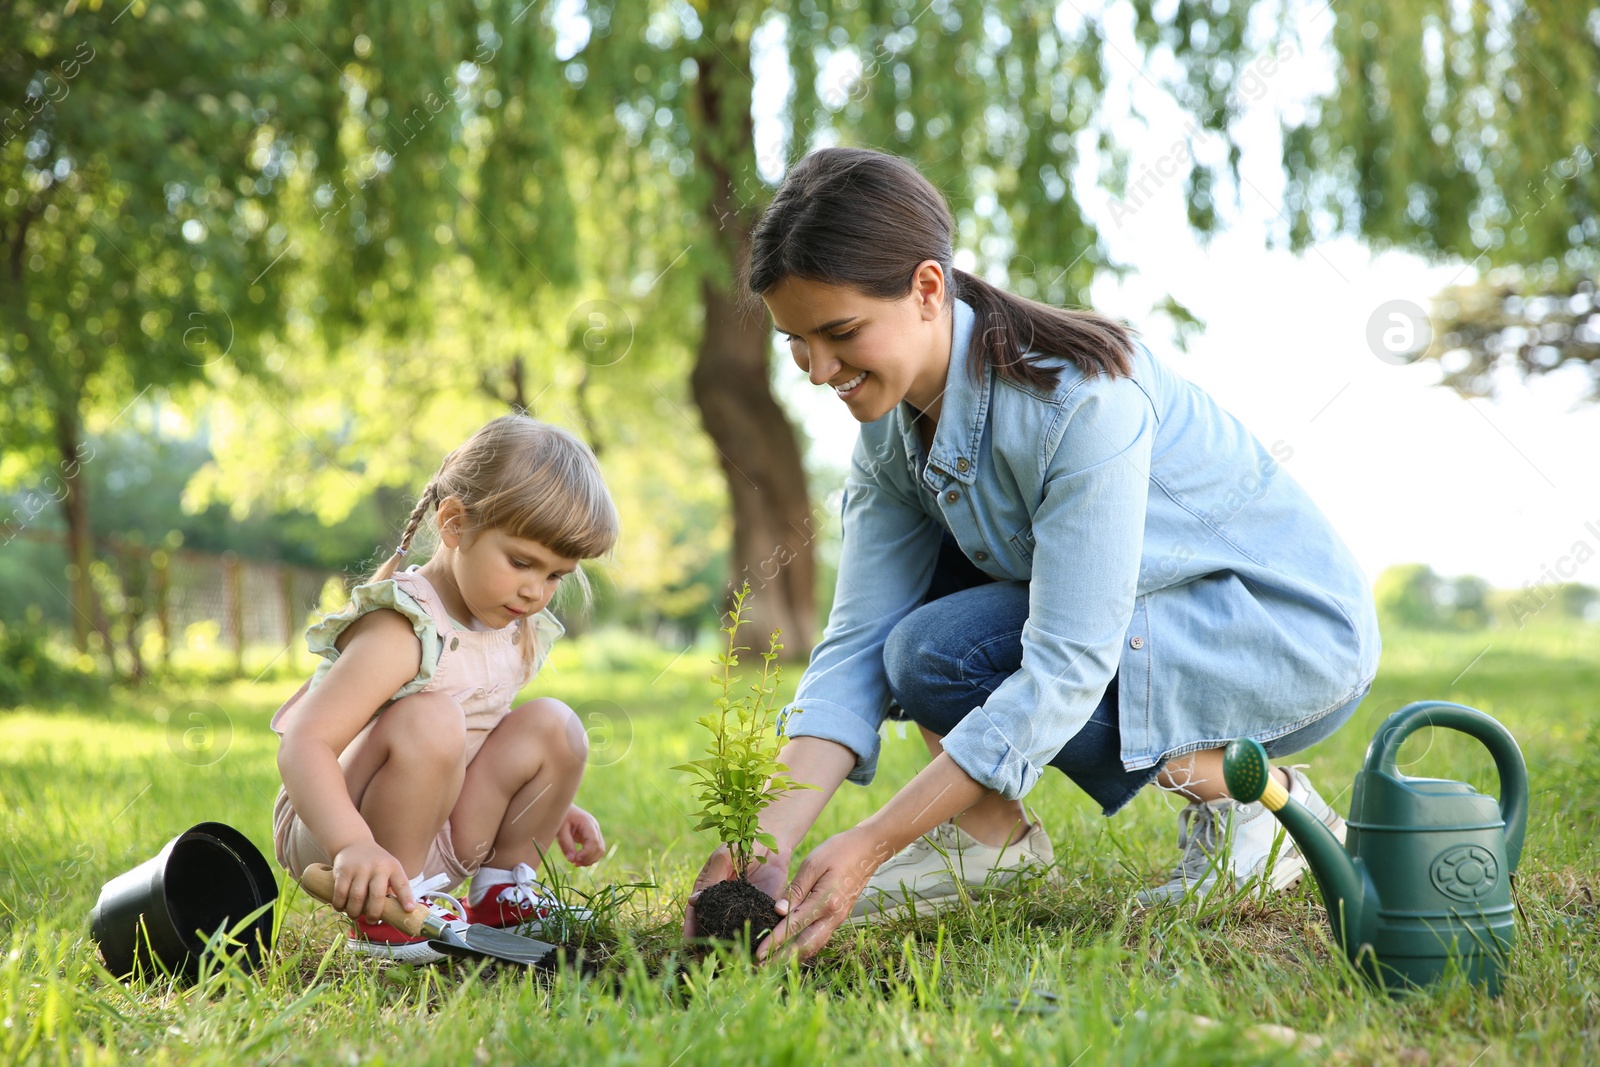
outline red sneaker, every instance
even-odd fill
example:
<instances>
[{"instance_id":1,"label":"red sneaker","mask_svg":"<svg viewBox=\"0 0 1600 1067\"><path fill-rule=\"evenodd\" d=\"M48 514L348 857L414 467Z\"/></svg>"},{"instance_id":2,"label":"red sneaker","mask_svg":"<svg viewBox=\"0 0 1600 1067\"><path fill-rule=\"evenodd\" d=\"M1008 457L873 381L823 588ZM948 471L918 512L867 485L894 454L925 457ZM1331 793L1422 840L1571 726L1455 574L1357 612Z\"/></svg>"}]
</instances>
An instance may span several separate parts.
<instances>
[{"instance_id":1,"label":"red sneaker","mask_svg":"<svg viewBox=\"0 0 1600 1067\"><path fill-rule=\"evenodd\" d=\"M489 886L478 904L466 903L465 908L468 922L498 928L507 928L531 926L533 934L540 932L545 924L555 919L580 922L588 921L593 914L587 909L566 905L534 878L535 872L530 865L521 862L512 871L513 881Z\"/></svg>"},{"instance_id":2,"label":"red sneaker","mask_svg":"<svg viewBox=\"0 0 1600 1067\"><path fill-rule=\"evenodd\" d=\"M446 955L431 947L427 936L412 936L387 922L370 920L362 915L356 919L345 945L347 951L376 957L391 962L417 965L436 962ZM436 889L448 880L448 874L440 874L415 887L417 899L427 903L431 912L454 927L464 930L467 924L461 917L465 909L456 898Z\"/></svg>"}]
</instances>

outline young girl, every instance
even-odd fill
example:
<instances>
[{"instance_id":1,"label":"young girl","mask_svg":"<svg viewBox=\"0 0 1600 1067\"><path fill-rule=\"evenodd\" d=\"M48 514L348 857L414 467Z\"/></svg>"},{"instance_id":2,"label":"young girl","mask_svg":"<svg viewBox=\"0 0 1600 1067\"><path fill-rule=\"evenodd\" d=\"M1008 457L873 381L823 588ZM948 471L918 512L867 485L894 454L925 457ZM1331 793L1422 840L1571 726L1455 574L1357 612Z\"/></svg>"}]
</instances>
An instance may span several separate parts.
<instances>
[{"instance_id":1,"label":"young girl","mask_svg":"<svg viewBox=\"0 0 1600 1067\"><path fill-rule=\"evenodd\" d=\"M553 840L578 866L594 863L605 849L596 819L572 804L587 760L586 735L569 707L544 697L511 707L518 690L537 672L563 627L546 608L563 579L583 580L578 563L610 552L618 533L617 515L591 450L568 432L520 415L494 419L447 457L418 500L395 552L368 581L353 590L350 606L309 629L308 646L324 658L311 679L275 714L271 727L282 735L278 763L283 783L273 811L276 858L297 878L312 863L332 863L335 873L334 905L356 920L346 944L351 950L418 964L442 958L425 943L377 919L389 894L410 911L420 898L441 897L452 905L432 904L446 918L506 927L547 917L553 904L532 877ZM431 508L439 547L424 565L398 570ZM463 906L438 890L472 876L473 887Z\"/></svg>"},{"instance_id":2,"label":"young girl","mask_svg":"<svg viewBox=\"0 0 1600 1067\"><path fill-rule=\"evenodd\" d=\"M1139 894L1150 905L1258 878L1282 888L1306 868L1290 846L1271 863L1276 824L1260 805L1235 806L1222 782L1220 748L1233 737L1255 737L1276 757L1321 741L1350 717L1376 674L1380 642L1369 586L1359 567L1308 496L1240 422L1158 360L1120 324L1091 312L1059 310L1006 293L952 266L952 217L940 193L908 163L882 153L840 148L814 152L791 170L753 234L748 280L814 385L830 387L862 426L846 485L838 585L828 625L790 704L783 761L796 779L819 787L778 797L761 819L779 846L754 877L785 913L761 953L791 940L809 956L844 922L871 920L906 902L935 908L989 882L1055 873L1049 836L1020 802L1049 766L1064 772L1111 815L1151 782L1182 794L1178 863L1167 883ZM877 762L880 725L893 702L922 727L932 761L875 815L813 849L786 888L790 855L842 781L870 782ZM1295 767L1273 773L1338 834L1344 824ZM696 888L729 876L722 852L709 859Z\"/></svg>"}]
</instances>

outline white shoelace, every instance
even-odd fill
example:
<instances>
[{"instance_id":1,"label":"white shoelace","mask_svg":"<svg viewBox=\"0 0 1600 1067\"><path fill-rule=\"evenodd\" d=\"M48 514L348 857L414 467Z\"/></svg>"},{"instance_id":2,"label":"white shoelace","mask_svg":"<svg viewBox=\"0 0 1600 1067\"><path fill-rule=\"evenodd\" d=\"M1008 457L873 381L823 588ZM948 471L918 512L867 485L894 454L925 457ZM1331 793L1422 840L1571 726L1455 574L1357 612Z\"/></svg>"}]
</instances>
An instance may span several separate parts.
<instances>
[{"instance_id":1,"label":"white shoelace","mask_svg":"<svg viewBox=\"0 0 1600 1067\"><path fill-rule=\"evenodd\" d=\"M536 880L534 869L526 863L519 863L512 871L513 882L498 894L497 900L522 908L547 907L556 907L558 902L548 889Z\"/></svg>"},{"instance_id":2,"label":"white shoelace","mask_svg":"<svg viewBox=\"0 0 1600 1067\"><path fill-rule=\"evenodd\" d=\"M442 872L411 886L416 899L428 903L430 910L435 916L448 922L454 927L463 927L467 925L465 908L458 898L442 890L443 886L449 884L451 879L448 873ZM433 901L447 901L451 907L449 913L439 904Z\"/></svg>"}]
</instances>

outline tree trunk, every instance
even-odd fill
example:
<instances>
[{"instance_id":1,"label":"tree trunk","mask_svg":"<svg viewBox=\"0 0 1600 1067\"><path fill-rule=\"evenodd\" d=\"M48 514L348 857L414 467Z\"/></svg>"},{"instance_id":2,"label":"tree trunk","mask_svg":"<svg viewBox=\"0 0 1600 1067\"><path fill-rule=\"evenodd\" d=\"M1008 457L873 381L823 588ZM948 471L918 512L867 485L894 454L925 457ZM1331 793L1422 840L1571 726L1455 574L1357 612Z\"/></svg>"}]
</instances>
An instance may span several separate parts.
<instances>
[{"instance_id":1,"label":"tree trunk","mask_svg":"<svg viewBox=\"0 0 1600 1067\"><path fill-rule=\"evenodd\" d=\"M812 515L801 451L794 429L769 387L770 335L761 316L741 306L734 267L743 260L758 205L741 193L735 175L745 175L759 194L765 190L755 178L755 150L750 105L748 34L714 8L706 13L705 36L722 42L717 52L699 57L694 103L698 112L694 132L697 164L710 187L702 208L705 227L728 269L729 282L710 272L701 279L704 326L690 385L704 428L717 449L729 491L733 522L733 541L729 572L731 590L750 582L748 643L754 651L764 650L769 632L781 629L785 660L806 660L814 637L816 571L813 544L820 517ZM730 49L744 63L741 69L728 58Z\"/></svg>"},{"instance_id":2,"label":"tree trunk","mask_svg":"<svg viewBox=\"0 0 1600 1067\"><path fill-rule=\"evenodd\" d=\"M604 445L600 432L600 427L588 395L588 391L591 384L591 367L586 364L575 388L575 397L577 412L583 424L587 442L597 459L603 457Z\"/></svg>"},{"instance_id":3,"label":"tree trunk","mask_svg":"<svg viewBox=\"0 0 1600 1067\"><path fill-rule=\"evenodd\" d=\"M509 359L507 369L507 377L510 389L509 404L513 412L526 412L528 407L526 392L526 377L524 360L519 356L514 356Z\"/></svg>"},{"instance_id":4,"label":"tree trunk","mask_svg":"<svg viewBox=\"0 0 1600 1067\"><path fill-rule=\"evenodd\" d=\"M125 628L123 638L129 658L129 682L135 686L141 685L147 676L140 646L140 631L146 611L149 581L142 540L135 539L132 543L121 546L122 555L119 579L122 585L124 605L122 613L122 623Z\"/></svg>"},{"instance_id":5,"label":"tree trunk","mask_svg":"<svg viewBox=\"0 0 1600 1067\"><path fill-rule=\"evenodd\" d=\"M733 521L733 541L729 575L733 589L748 580L751 586L749 642L753 650L763 650L769 631L781 628L785 659L805 659L809 654L815 626L815 566L813 543L818 522L811 514L804 470L795 431L769 388L767 360L769 333L753 315L742 314L738 302L708 278L702 284L706 321L690 385L705 428L716 447L729 490Z\"/></svg>"},{"instance_id":6,"label":"tree trunk","mask_svg":"<svg viewBox=\"0 0 1600 1067\"><path fill-rule=\"evenodd\" d=\"M68 566L67 570L73 617L75 642L79 651L88 651L90 630L100 632L105 653L115 670L114 649L93 584L91 568L94 557L86 479L82 472L81 430L76 412L58 411L56 418L56 441L60 458L61 502L67 529Z\"/></svg>"}]
</instances>

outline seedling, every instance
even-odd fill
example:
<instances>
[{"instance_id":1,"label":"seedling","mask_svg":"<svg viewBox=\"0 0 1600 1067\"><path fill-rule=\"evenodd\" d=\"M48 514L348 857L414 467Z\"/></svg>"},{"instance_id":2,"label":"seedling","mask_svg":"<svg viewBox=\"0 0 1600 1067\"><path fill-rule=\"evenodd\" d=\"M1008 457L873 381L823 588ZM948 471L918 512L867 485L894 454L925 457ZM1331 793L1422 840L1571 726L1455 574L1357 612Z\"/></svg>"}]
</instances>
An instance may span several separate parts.
<instances>
[{"instance_id":1,"label":"seedling","mask_svg":"<svg viewBox=\"0 0 1600 1067\"><path fill-rule=\"evenodd\" d=\"M735 595L724 632L728 648L715 659L722 671L711 679L720 689L714 712L697 720L713 735L706 757L674 768L695 775L694 790L701 805L695 830L714 830L730 852L735 878L704 889L695 908L698 927L708 936L733 940L748 926L753 944L776 923L775 901L747 881L753 863L766 863L766 856L756 854L756 844L776 850L776 839L759 828L761 811L790 789L810 788L788 777L788 768L777 760L783 737L774 703L782 672L775 662L782 647L777 629L769 636L769 649L761 654L762 670L747 694L736 692L744 677L734 673L748 647L738 645L738 632L744 623L750 589L747 581Z\"/></svg>"}]
</instances>

